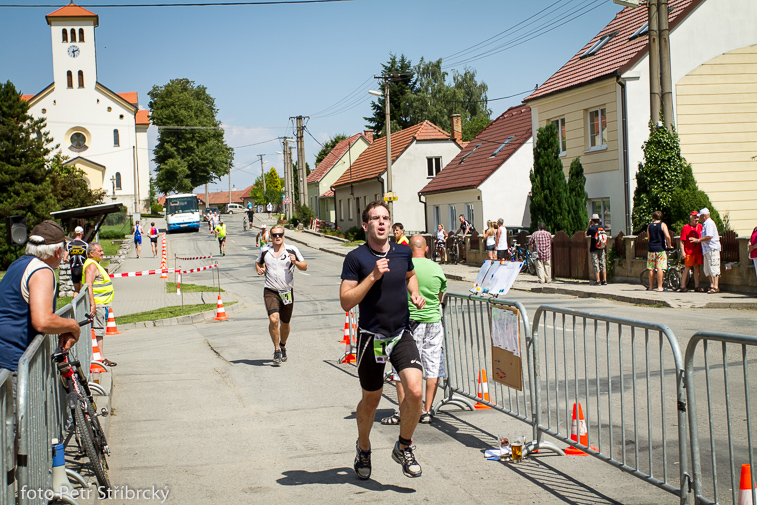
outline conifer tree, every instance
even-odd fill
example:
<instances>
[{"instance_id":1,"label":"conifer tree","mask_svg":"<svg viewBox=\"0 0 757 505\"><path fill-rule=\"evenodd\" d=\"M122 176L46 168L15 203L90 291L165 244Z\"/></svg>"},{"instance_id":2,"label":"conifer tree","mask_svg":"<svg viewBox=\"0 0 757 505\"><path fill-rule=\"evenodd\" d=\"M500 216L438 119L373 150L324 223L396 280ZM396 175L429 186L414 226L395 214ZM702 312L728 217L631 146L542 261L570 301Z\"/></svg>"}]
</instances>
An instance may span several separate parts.
<instances>
[{"instance_id":1,"label":"conifer tree","mask_svg":"<svg viewBox=\"0 0 757 505\"><path fill-rule=\"evenodd\" d=\"M530 206L531 232L535 231L539 222L543 221L552 233L562 230L566 231L570 229L570 223L568 218L567 187L563 166L559 156L560 151L557 128L553 123L546 126L539 128L534 148L534 165L530 175L532 186L532 193Z\"/></svg>"},{"instance_id":2,"label":"conifer tree","mask_svg":"<svg viewBox=\"0 0 757 505\"><path fill-rule=\"evenodd\" d=\"M588 224L588 196L585 187L586 179L583 167L578 157L571 162L567 187L567 198L568 212L570 223L570 235L578 231L582 231L586 229Z\"/></svg>"}]
</instances>

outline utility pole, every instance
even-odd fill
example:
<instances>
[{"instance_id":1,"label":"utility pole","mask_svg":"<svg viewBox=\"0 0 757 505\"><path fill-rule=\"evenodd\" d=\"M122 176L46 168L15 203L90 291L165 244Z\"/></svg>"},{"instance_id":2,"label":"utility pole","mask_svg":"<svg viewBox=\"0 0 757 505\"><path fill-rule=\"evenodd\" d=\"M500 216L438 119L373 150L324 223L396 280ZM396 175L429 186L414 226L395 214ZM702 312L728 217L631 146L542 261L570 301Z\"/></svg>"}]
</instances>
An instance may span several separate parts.
<instances>
[{"instance_id":1,"label":"utility pole","mask_svg":"<svg viewBox=\"0 0 757 505\"><path fill-rule=\"evenodd\" d=\"M290 203L286 207L287 219L292 219L292 209L294 204L293 187L292 160L291 149L288 144L294 140L284 136L283 141L283 146L284 148L283 153L285 177L285 196L289 199Z\"/></svg>"},{"instance_id":2,"label":"utility pole","mask_svg":"<svg viewBox=\"0 0 757 505\"><path fill-rule=\"evenodd\" d=\"M650 104L651 120L652 124L656 126L660 121L661 99L660 74L659 28L658 4L658 0L648 0L648 37L650 65Z\"/></svg>"},{"instance_id":3,"label":"utility pole","mask_svg":"<svg viewBox=\"0 0 757 505\"><path fill-rule=\"evenodd\" d=\"M230 168L228 176L229 188L229 202L227 203L231 204L232 203L231 186L231 170Z\"/></svg>"},{"instance_id":4,"label":"utility pole","mask_svg":"<svg viewBox=\"0 0 757 505\"><path fill-rule=\"evenodd\" d=\"M397 199L392 189L392 167L391 146L390 97L389 84L392 76L384 75L380 76L374 76L375 79L383 80L384 85L385 117L386 149L386 161L387 165L386 174L386 192L383 198L387 203L391 220L393 217L393 201Z\"/></svg>"},{"instance_id":5,"label":"utility pole","mask_svg":"<svg viewBox=\"0 0 757 505\"><path fill-rule=\"evenodd\" d=\"M659 38L660 66L661 98L663 114L663 119L665 128L672 132L673 116L672 83L671 72L670 48L669 29L669 13L668 0L658 0Z\"/></svg>"},{"instance_id":6,"label":"utility pole","mask_svg":"<svg viewBox=\"0 0 757 505\"><path fill-rule=\"evenodd\" d=\"M209 198L208 182L205 185L205 206L206 210L210 207Z\"/></svg>"},{"instance_id":7,"label":"utility pole","mask_svg":"<svg viewBox=\"0 0 757 505\"><path fill-rule=\"evenodd\" d=\"M296 119L296 130L297 152L298 173L299 201L301 206L308 204L307 183L307 178L305 157L304 140L303 136L304 132L303 120L303 116L296 116L289 119ZM309 119L309 117L305 117L305 119Z\"/></svg>"},{"instance_id":8,"label":"utility pole","mask_svg":"<svg viewBox=\"0 0 757 505\"><path fill-rule=\"evenodd\" d=\"M266 192L266 176L264 168L264 163L263 156L265 155L259 154L259 160L260 158L262 176L263 184L263 189L264 195Z\"/></svg>"}]
</instances>

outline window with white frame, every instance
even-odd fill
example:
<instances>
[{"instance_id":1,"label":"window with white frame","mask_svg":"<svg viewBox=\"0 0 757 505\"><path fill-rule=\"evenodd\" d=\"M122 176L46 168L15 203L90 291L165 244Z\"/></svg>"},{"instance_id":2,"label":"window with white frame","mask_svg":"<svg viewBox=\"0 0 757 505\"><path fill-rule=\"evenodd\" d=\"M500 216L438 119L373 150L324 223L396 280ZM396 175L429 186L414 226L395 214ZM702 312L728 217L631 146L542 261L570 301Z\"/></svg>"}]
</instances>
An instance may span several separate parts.
<instances>
[{"instance_id":1,"label":"window with white frame","mask_svg":"<svg viewBox=\"0 0 757 505\"><path fill-rule=\"evenodd\" d=\"M563 117L558 119L552 120L551 123L556 125L558 134L558 140L560 148L560 152L559 156L565 156L567 150L566 131L566 127L565 118Z\"/></svg>"},{"instance_id":2,"label":"window with white frame","mask_svg":"<svg viewBox=\"0 0 757 505\"><path fill-rule=\"evenodd\" d=\"M427 177L432 178L436 176L442 169L441 164L441 157L427 157Z\"/></svg>"},{"instance_id":3,"label":"window with white frame","mask_svg":"<svg viewBox=\"0 0 757 505\"><path fill-rule=\"evenodd\" d=\"M606 148L607 137L606 139L607 129L606 108L597 108L599 109L590 110L588 115L589 145L590 149Z\"/></svg>"},{"instance_id":4,"label":"window with white frame","mask_svg":"<svg viewBox=\"0 0 757 505\"><path fill-rule=\"evenodd\" d=\"M600 224L608 234L611 234L611 217L610 198L601 198L599 199L589 199L589 215L596 214L600 217Z\"/></svg>"},{"instance_id":5,"label":"window with white frame","mask_svg":"<svg viewBox=\"0 0 757 505\"><path fill-rule=\"evenodd\" d=\"M448 230L451 232L458 229L457 222L458 222L458 218L455 206L451 205L449 207L449 223Z\"/></svg>"},{"instance_id":6,"label":"window with white frame","mask_svg":"<svg viewBox=\"0 0 757 505\"><path fill-rule=\"evenodd\" d=\"M347 199L347 204L349 216L349 220L352 221L353 219L353 214L352 199L350 198Z\"/></svg>"},{"instance_id":7,"label":"window with white frame","mask_svg":"<svg viewBox=\"0 0 757 505\"><path fill-rule=\"evenodd\" d=\"M466 219L475 229L474 216L474 208L472 204L466 204Z\"/></svg>"}]
</instances>

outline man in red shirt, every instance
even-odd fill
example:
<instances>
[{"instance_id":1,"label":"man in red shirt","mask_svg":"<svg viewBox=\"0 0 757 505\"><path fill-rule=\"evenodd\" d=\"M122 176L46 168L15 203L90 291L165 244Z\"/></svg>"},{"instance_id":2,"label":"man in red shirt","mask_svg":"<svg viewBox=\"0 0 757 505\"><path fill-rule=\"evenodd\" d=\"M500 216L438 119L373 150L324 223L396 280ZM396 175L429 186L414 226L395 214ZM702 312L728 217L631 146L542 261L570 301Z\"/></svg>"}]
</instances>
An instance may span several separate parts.
<instances>
[{"instance_id":1,"label":"man in red shirt","mask_svg":"<svg viewBox=\"0 0 757 505\"><path fill-rule=\"evenodd\" d=\"M698 223L699 213L693 210L690 214L690 223L683 226L680 238L681 257L685 259L685 266L682 277L680 292L688 292L687 286L689 269L693 267L695 286L695 291L700 292L704 291L700 286L700 273L703 262L703 255L700 243L691 243L690 238L698 239L701 237L702 225Z\"/></svg>"}]
</instances>

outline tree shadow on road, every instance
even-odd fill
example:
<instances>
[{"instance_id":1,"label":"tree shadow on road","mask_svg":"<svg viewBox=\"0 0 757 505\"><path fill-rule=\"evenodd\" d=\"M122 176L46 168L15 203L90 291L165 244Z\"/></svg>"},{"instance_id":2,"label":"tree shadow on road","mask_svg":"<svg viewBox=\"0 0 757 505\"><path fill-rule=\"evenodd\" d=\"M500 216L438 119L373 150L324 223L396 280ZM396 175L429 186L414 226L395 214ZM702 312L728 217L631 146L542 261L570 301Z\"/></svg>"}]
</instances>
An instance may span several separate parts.
<instances>
[{"instance_id":1,"label":"tree shadow on road","mask_svg":"<svg viewBox=\"0 0 757 505\"><path fill-rule=\"evenodd\" d=\"M416 493L415 489L393 485L385 485L371 479L367 480L360 480L355 474L353 469L348 467L340 467L320 471L310 472L302 470L294 470L282 472L284 476L276 481L281 485L290 486L294 486L314 484L348 484L363 488L372 491L391 491L404 494L411 493Z\"/></svg>"}]
</instances>

